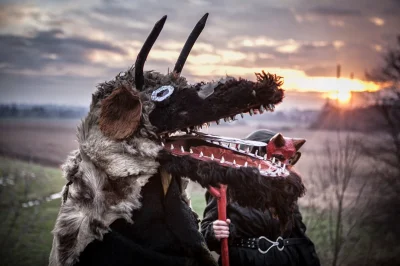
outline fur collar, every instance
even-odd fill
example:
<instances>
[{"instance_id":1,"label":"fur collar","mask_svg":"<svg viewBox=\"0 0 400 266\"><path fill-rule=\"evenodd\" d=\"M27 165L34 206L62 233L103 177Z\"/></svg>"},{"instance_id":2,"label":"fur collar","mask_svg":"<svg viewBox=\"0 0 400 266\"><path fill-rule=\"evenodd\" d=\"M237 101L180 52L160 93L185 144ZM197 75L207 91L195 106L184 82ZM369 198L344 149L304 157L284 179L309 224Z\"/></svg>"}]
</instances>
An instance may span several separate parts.
<instances>
[{"instance_id":1,"label":"fur collar","mask_svg":"<svg viewBox=\"0 0 400 266\"><path fill-rule=\"evenodd\" d=\"M96 124L92 124L88 116L78 129L79 150L73 151L62 168L65 177L71 184L64 188L62 205L53 231L54 237L52 251L50 257L50 265L73 265L86 246L95 239L101 240L104 234L109 231L109 225L117 219L122 218L132 224L131 214L133 210L141 207L140 201L141 197L140 193L143 186L147 183L148 179L158 171L159 164L155 159L161 147L146 138L134 137L126 141L117 142L109 139L102 135Z\"/></svg>"}]
</instances>

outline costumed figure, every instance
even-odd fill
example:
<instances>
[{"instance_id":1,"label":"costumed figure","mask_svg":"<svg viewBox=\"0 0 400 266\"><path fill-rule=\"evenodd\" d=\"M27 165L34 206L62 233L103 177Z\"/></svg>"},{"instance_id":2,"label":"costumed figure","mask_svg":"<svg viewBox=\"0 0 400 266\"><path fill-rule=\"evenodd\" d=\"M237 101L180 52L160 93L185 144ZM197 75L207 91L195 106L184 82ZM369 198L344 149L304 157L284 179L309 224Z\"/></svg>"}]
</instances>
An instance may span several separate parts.
<instances>
[{"instance_id":1,"label":"costumed figure","mask_svg":"<svg viewBox=\"0 0 400 266\"><path fill-rule=\"evenodd\" d=\"M201 223L201 231L210 249L221 253L221 239L228 239L229 253L229 261L231 266L242 265L250 266L273 265L300 266L306 265L315 266L320 265L313 243L305 234L306 227L302 221L302 217L297 204L294 202L293 207L294 215L283 231L274 207L261 210L242 206L236 202L229 202L229 197L234 197L228 186L227 194L228 202L226 209L228 220L218 220L218 200L207 192L206 197L207 205L204 211L204 218ZM299 149L305 143L305 139L286 138L279 134L264 129L253 132L245 138L249 140L261 141L268 144L264 147L247 147L243 145L242 149L250 148L250 152L266 157L279 165L283 165L292 170L293 165L298 161L301 155ZM226 254L222 254L219 262L224 263L221 259Z\"/></svg>"},{"instance_id":2,"label":"costumed figure","mask_svg":"<svg viewBox=\"0 0 400 266\"><path fill-rule=\"evenodd\" d=\"M263 73L256 74L257 82L229 77L213 82L201 82L191 86L180 74L191 49L205 25L208 13L196 25L185 44L172 72L167 74L143 70L144 63L166 20L166 16L156 23L138 55L135 66L116 76L114 80L100 84L93 95L89 112L78 127L77 135L79 148L70 155L63 167L64 176L68 180L63 192L62 202L53 233L54 237L50 260L51 266L93 265L217 265L199 231L198 221L187 203L184 191L185 177L205 187L227 184L236 195L231 199L243 205L262 209L266 206L274 207L283 226L291 220L292 213L291 206L305 191L299 175L264 158L235 148L236 144L259 146L266 145L261 142L235 139L205 134L197 131L212 122L218 124L220 119L231 120L237 115L273 110L275 105L281 102L284 94L279 76ZM252 158L253 163L246 165L234 164L234 157Z\"/></svg>"}]
</instances>

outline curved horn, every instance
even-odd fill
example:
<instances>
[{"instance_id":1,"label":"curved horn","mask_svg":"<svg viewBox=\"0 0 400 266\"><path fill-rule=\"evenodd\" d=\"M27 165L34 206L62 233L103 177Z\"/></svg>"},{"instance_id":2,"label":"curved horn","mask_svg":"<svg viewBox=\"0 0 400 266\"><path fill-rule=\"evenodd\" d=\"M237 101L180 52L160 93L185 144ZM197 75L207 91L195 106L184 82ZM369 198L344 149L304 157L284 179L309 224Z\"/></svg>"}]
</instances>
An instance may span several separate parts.
<instances>
[{"instance_id":1,"label":"curved horn","mask_svg":"<svg viewBox=\"0 0 400 266\"><path fill-rule=\"evenodd\" d=\"M206 13L199 21L194 28L188 38L179 56L174 68L174 72L178 74L180 74L182 70L188 56L194 44L204 28L208 17L208 13Z\"/></svg>"},{"instance_id":2,"label":"curved horn","mask_svg":"<svg viewBox=\"0 0 400 266\"><path fill-rule=\"evenodd\" d=\"M148 55L152 47L159 35L164 25L167 18L167 15L165 15L156 23L151 32L147 38L140 51L137 57L135 64L135 85L137 90L141 91L144 83L143 68Z\"/></svg>"}]
</instances>

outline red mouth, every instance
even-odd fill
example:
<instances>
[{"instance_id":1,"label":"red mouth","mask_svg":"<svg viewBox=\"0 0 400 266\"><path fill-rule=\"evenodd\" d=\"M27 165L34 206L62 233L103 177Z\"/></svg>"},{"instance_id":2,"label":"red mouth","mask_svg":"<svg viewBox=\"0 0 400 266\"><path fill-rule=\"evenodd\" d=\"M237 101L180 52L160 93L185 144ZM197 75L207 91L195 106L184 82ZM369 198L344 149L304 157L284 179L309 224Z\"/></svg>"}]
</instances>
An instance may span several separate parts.
<instances>
[{"instance_id":1,"label":"red mouth","mask_svg":"<svg viewBox=\"0 0 400 266\"><path fill-rule=\"evenodd\" d=\"M207 140L206 137L197 135L195 136L190 136L186 135L179 137L174 137L167 139L165 144L163 144L165 149L175 156L189 156L197 160L206 161L213 161L225 167L235 168L246 167L253 167L259 170L260 174L264 176L286 176L289 174L286 168L286 166L277 161L267 159L266 156L262 157L252 153L238 149L238 144L233 144L234 148L231 148L232 145L223 145L220 140L218 142ZM245 142L244 140L240 140L241 142ZM224 138L220 137L221 141Z\"/></svg>"}]
</instances>

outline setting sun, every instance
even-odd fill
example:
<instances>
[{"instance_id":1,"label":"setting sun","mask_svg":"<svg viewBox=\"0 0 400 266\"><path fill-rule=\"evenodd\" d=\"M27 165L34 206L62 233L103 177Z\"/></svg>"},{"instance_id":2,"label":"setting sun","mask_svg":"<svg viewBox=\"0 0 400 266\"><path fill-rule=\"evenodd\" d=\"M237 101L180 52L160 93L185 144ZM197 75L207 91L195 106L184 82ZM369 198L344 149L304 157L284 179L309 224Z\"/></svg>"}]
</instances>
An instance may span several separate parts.
<instances>
[{"instance_id":1,"label":"setting sun","mask_svg":"<svg viewBox=\"0 0 400 266\"><path fill-rule=\"evenodd\" d=\"M351 91L347 90L340 90L338 93L337 91L328 93L327 98L334 100L338 100L341 103L348 103L350 101L351 97Z\"/></svg>"}]
</instances>

